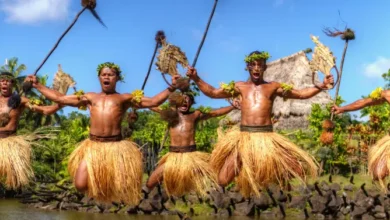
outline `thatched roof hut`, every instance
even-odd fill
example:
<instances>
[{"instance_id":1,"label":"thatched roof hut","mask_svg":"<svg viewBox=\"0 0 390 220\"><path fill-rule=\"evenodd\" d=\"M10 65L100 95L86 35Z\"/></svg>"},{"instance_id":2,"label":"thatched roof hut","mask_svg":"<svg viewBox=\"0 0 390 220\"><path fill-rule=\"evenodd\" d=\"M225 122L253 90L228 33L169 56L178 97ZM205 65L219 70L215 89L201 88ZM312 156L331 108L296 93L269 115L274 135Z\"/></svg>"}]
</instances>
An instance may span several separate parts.
<instances>
[{"instance_id":1,"label":"thatched roof hut","mask_svg":"<svg viewBox=\"0 0 390 220\"><path fill-rule=\"evenodd\" d=\"M307 118L311 111L312 104L316 103L324 105L332 101L328 91L322 91L314 97L306 100L294 100L294 99L283 101L283 99L279 97L276 98L273 108L273 114L276 116L280 116L278 121L273 127L278 130L283 129L283 130L298 129L308 129L308 122ZM266 81L275 81L293 84L295 89L300 89L309 87L313 87L311 71L309 65L309 60L304 52L302 51L292 55L276 60L267 64L268 66L267 70L265 73L264 77ZM221 121L221 125L228 122L239 123L241 118L241 113L238 109L228 114L227 118ZM319 82L317 75L314 79Z\"/></svg>"}]
</instances>

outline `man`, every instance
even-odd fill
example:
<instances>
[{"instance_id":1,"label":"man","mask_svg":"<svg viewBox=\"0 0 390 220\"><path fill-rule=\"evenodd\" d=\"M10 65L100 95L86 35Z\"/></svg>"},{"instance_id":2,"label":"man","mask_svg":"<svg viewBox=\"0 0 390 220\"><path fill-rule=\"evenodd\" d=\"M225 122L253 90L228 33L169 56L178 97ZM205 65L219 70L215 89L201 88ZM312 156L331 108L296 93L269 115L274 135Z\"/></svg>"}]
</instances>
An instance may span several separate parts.
<instances>
[{"instance_id":1,"label":"man","mask_svg":"<svg viewBox=\"0 0 390 220\"><path fill-rule=\"evenodd\" d=\"M116 92L116 84L122 78L120 67L113 63L107 62L99 65L97 70L102 92L98 93L90 93L65 96L38 83L34 76L29 76L26 80L31 81L34 87L49 99L62 105L66 105L78 107L85 106L90 110L90 138L82 142L70 156L68 168L71 175L74 179L74 183L77 189L81 192L86 192L88 196L102 202L124 202L131 205L137 205L141 197L141 184L143 172L142 159L142 155L136 144L128 140L123 140L121 134L121 122L128 107L144 108L155 107L163 103L167 98L175 89L169 88L152 98L143 97L143 92L139 90L131 94L120 94ZM176 78L172 78L173 85L176 85Z\"/></svg>"},{"instance_id":2,"label":"man","mask_svg":"<svg viewBox=\"0 0 390 220\"><path fill-rule=\"evenodd\" d=\"M28 98L22 97L22 98L16 93L13 94L13 88L16 82L14 76L8 72L1 72L0 77L0 127L0 176L5 177L5 184L7 188L16 190L29 183L30 179L34 176L31 166L31 147L29 142L22 136L16 136L16 133L21 114L27 108L32 111L47 115L53 114L60 109L60 105L44 106L39 106L32 103Z\"/></svg>"},{"instance_id":3,"label":"man","mask_svg":"<svg viewBox=\"0 0 390 220\"><path fill-rule=\"evenodd\" d=\"M180 197L189 192L193 191L202 196L206 195L208 189L213 186L217 186L216 175L212 168L209 166L210 155L207 153L196 151L195 135L196 125L199 121L224 115L235 109L231 106L209 111L204 111L198 110L192 111L191 108L194 103L194 97L191 92L182 94L173 94L170 98L170 102L175 104L167 110L162 110L159 108L152 108L151 110L159 113L163 119L168 121L170 136L170 143L169 152L160 160L156 169L151 175L144 189L146 193L150 192L156 185L162 182L168 195Z\"/></svg>"},{"instance_id":4,"label":"man","mask_svg":"<svg viewBox=\"0 0 390 220\"><path fill-rule=\"evenodd\" d=\"M294 177L304 182L307 171L311 176L315 177L317 173L317 165L313 158L286 138L278 134L273 132L271 117L274 99L278 96L295 99L308 99L319 93L334 81L332 76L325 78L323 83L320 88L315 87L297 90L288 85L275 82L267 82L263 79L263 75L267 67L266 60L270 57L267 52L254 51L245 60L250 76L250 80L246 82L233 82L228 85L224 85L219 89L214 88L201 79L194 68L189 68L187 74L198 86L201 91L206 95L212 98L231 98L241 94L241 124L240 129L234 128L229 131L216 145L211 157L211 163L218 173L218 181L221 186L227 186L237 175L237 183L243 195L248 198L251 194L259 195L259 191L261 187L266 187L271 183L276 182L283 186L285 181Z\"/></svg>"},{"instance_id":5,"label":"man","mask_svg":"<svg viewBox=\"0 0 390 220\"><path fill-rule=\"evenodd\" d=\"M368 155L368 170L370 174L374 180L379 180L380 184L385 191L387 190L383 180L387 176L389 175L390 165L388 164L390 157L390 136L386 134L386 136L379 140L375 145L370 148ZM354 111L359 110L365 107L379 105L383 104L386 102L390 103L390 90L383 90L380 87L372 92L368 98L358 100L348 105L341 107L333 106L332 111L336 114L340 114L346 112Z\"/></svg>"}]
</instances>

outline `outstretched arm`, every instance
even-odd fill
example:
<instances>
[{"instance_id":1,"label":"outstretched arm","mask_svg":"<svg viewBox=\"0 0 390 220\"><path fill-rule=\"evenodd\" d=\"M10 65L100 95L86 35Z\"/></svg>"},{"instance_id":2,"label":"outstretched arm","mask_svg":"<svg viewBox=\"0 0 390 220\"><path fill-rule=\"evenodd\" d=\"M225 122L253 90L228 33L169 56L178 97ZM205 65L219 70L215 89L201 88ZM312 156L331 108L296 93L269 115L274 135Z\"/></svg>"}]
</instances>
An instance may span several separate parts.
<instances>
[{"instance_id":1,"label":"outstretched arm","mask_svg":"<svg viewBox=\"0 0 390 220\"><path fill-rule=\"evenodd\" d=\"M137 108L150 108L157 107L164 103L172 92L176 91L175 90L174 88L169 87L169 88L165 90L153 97L139 97L139 98L132 94L126 94L125 96L128 104Z\"/></svg>"},{"instance_id":2,"label":"outstretched arm","mask_svg":"<svg viewBox=\"0 0 390 220\"><path fill-rule=\"evenodd\" d=\"M196 69L192 67L188 67L187 76L189 76L197 85L202 92L207 96L213 98L229 98L233 96L233 95L227 92L226 92L221 88L215 88L204 81L197 75L197 73ZM235 87L235 89L238 94L238 91Z\"/></svg>"},{"instance_id":3,"label":"outstretched arm","mask_svg":"<svg viewBox=\"0 0 390 220\"><path fill-rule=\"evenodd\" d=\"M335 83L332 75L330 75L325 78L323 83L321 84L320 88L314 87L302 89L299 90L293 89L289 91L286 91L281 87L277 89L277 95L285 98L292 99L307 99L312 97L323 91L321 90L327 88L327 85Z\"/></svg>"},{"instance_id":4,"label":"outstretched arm","mask_svg":"<svg viewBox=\"0 0 390 220\"><path fill-rule=\"evenodd\" d=\"M40 114L49 115L53 114L62 108L62 106L58 104L56 104L48 106L42 106L30 104L29 100L27 98L23 98L23 102L22 103L24 107L26 107L32 111L40 113Z\"/></svg>"},{"instance_id":5,"label":"outstretched arm","mask_svg":"<svg viewBox=\"0 0 390 220\"><path fill-rule=\"evenodd\" d=\"M154 108L150 108L150 110L157 113L161 113L161 109L158 107L152 107Z\"/></svg>"},{"instance_id":6,"label":"outstretched arm","mask_svg":"<svg viewBox=\"0 0 390 220\"><path fill-rule=\"evenodd\" d=\"M386 99L382 97L383 98L377 99L367 98L358 100L348 105L342 107L334 106L333 105L332 111L336 114L340 114L344 112L354 111L357 110L370 106L383 104L386 100Z\"/></svg>"},{"instance_id":7,"label":"outstretched arm","mask_svg":"<svg viewBox=\"0 0 390 220\"><path fill-rule=\"evenodd\" d=\"M209 113L200 113L199 119L202 120L206 120L214 117L218 117L227 114L232 111L232 110L236 108L232 106L227 106L229 107L225 107L210 111Z\"/></svg>"},{"instance_id":8,"label":"outstretched arm","mask_svg":"<svg viewBox=\"0 0 390 220\"><path fill-rule=\"evenodd\" d=\"M51 89L43 85L38 82L35 76L28 76L25 81L30 81L33 83L33 87L37 89L43 95L48 99L57 103L61 105L78 106L84 106L88 104L88 99L84 96L70 95L66 96L59 92Z\"/></svg>"}]
</instances>

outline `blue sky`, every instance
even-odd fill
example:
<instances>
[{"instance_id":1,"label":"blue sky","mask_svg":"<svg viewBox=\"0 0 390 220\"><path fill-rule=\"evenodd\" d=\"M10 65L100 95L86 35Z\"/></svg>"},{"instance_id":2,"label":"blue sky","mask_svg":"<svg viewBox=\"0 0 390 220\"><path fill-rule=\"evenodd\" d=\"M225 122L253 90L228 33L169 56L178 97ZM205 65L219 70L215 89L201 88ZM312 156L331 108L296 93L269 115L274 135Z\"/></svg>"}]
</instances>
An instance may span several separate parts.
<instances>
[{"instance_id":1,"label":"blue sky","mask_svg":"<svg viewBox=\"0 0 390 220\"><path fill-rule=\"evenodd\" d=\"M216 88L222 82L247 79L247 74L243 60L246 54L254 50L267 50L272 56L271 61L313 46L309 36L313 34L318 36L325 45L329 46L336 56L341 58L344 42L340 40L327 37L321 32L322 28L328 26L343 29L346 25L343 20L356 32L356 40L350 43L345 65L340 95L349 103L367 94L377 87L384 85L380 75L390 67L390 52L387 42L390 37L390 31L386 27L390 17L388 10L390 2L385 0L376 0L375 3L361 0L300 1L296 0L219 0L218 6L197 65L199 75ZM118 92L130 92L141 87L154 47L154 36L157 30L165 30L168 41L181 47L192 63L213 4L214 0L167 0L163 1L151 0L136 1L116 0L106 1L100 0L96 9L108 27L104 28L87 12L82 15L77 23L39 73L48 74L50 82L57 69L57 64L61 64L65 72L70 73L77 82L77 87L86 91L99 91L100 87L96 76L96 68L99 63L110 61L118 63L122 68L126 82L119 85ZM0 0L0 61L13 57L18 57L21 63L27 64L28 70L23 74L28 74L33 72L81 7L79 1L69 0ZM152 96L166 88L159 72L154 67L145 90L146 96ZM202 95L198 100L198 104L215 107L229 105L225 100L212 100ZM337 11L341 11L341 20Z\"/></svg>"}]
</instances>

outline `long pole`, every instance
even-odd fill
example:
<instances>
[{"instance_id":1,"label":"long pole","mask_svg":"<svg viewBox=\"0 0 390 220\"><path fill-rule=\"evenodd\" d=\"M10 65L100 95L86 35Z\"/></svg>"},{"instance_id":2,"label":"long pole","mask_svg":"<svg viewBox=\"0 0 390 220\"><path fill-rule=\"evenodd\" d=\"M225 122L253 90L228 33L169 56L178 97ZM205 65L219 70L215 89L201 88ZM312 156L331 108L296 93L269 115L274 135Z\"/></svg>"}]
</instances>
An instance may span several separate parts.
<instances>
[{"instance_id":1,"label":"long pole","mask_svg":"<svg viewBox=\"0 0 390 220\"><path fill-rule=\"evenodd\" d=\"M210 25L215 12L218 1L219 0L215 0L212 11L211 12L210 16L207 23L206 28L199 46L193 62L192 65L194 67L195 67L199 56L204 43L207 36ZM160 146L160 149L162 149L167 139L169 131L169 129L167 128L165 133L164 138Z\"/></svg>"}]
</instances>

